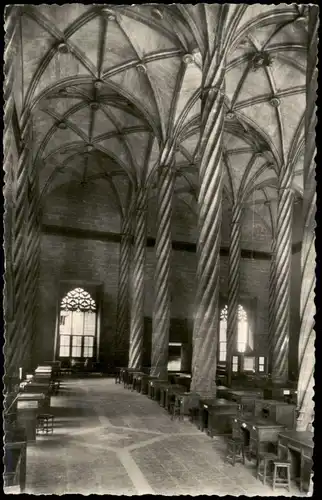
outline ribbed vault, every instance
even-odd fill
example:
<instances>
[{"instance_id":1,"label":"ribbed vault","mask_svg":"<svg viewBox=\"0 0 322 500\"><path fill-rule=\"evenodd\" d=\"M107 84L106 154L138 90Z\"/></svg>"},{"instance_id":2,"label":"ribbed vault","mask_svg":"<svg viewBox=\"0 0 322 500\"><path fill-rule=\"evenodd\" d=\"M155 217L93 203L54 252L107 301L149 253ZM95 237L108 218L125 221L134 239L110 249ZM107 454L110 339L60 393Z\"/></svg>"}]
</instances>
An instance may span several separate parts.
<instances>
[{"instance_id":1,"label":"ribbed vault","mask_svg":"<svg viewBox=\"0 0 322 500\"><path fill-rule=\"evenodd\" d=\"M133 189L140 184L150 183L151 189L155 186L155 172L161 152L170 139L176 143L176 196L194 211L197 197L199 126L203 66L216 43L216 32L221 33L220 21L224 6L215 4L111 6L68 4L62 5L23 6L20 10L19 29L16 33L20 54L15 67L16 79L15 102L18 119L23 129L32 119L34 168L39 169L41 195L45 196L63 184L74 182L86 184L103 180L122 213L129 206ZM226 121L224 137L225 195L231 204L238 202L253 207L270 227L278 177L280 172L287 164L293 173L293 186L300 197L302 193L303 130L305 105L305 79L307 52L306 13L304 8L293 5L236 5L230 12L231 45L228 53L225 87Z\"/></svg>"}]
</instances>

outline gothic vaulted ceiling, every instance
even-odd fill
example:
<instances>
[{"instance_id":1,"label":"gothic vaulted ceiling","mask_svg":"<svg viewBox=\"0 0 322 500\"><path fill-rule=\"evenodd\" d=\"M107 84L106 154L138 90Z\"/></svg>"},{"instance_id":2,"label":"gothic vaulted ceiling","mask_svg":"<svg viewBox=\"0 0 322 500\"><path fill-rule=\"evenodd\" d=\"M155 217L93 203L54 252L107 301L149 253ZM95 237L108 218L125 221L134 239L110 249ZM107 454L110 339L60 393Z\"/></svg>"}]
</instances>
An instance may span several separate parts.
<instances>
[{"instance_id":1,"label":"gothic vaulted ceiling","mask_svg":"<svg viewBox=\"0 0 322 500\"><path fill-rule=\"evenodd\" d=\"M155 172L160 152L169 137L177 135L176 165L177 173L176 194L193 209L196 203L196 195L202 73L202 62L208 55L207 50L214 44L223 6L214 4L112 6L67 4L62 6L54 5L23 6L20 13L17 45L19 54L15 70L16 80L15 102L22 127L32 119L34 164L40 173L40 188L44 196L65 183L106 181L106 185L117 199L120 210L124 210L136 185L150 183L153 189ZM228 57L225 86L226 114L224 140L225 196L230 204L238 200L251 205L269 222L272 213L270 200L276 199L276 183L280 169L288 162L293 163L294 187L300 196L302 191L303 119L306 104L305 81L307 53L306 12L296 5L256 5L230 5L232 17L240 8L240 18Z\"/></svg>"}]
</instances>

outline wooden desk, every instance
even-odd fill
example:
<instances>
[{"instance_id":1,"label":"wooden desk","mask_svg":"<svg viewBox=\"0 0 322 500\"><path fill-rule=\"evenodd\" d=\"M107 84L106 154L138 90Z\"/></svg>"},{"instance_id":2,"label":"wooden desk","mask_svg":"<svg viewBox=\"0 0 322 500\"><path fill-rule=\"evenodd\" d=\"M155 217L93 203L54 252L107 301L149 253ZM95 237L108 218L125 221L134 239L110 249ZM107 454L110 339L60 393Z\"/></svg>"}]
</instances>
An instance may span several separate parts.
<instances>
[{"instance_id":1,"label":"wooden desk","mask_svg":"<svg viewBox=\"0 0 322 500\"><path fill-rule=\"evenodd\" d=\"M286 387L268 387L264 388L264 399L267 400L274 400L292 404L296 404L297 402L297 391L295 388L284 386Z\"/></svg>"},{"instance_id":2,"label":"wooden desk","mask_svg":"<svg viewBox=\"0 0 322 500\"><path fill-rule=\"evenodd\" d=\"M175 385L181 385L185 387L187 392L190 390L191 380L191 375L187 374L174 374L174 377L173 375Z\"/></svg>"},{"instance_id":3,"label":"wooden desk","mask_svg":"<svg viewBox=\"0 0 322 500\"><path fill-rule=\"evenodd\" d=\"M4 445L4 489L6 494L14 493L13 488L18 488L18 493L22 493L25 491L26 481L26 452L27 444L25 440L21 442L6 442Z\"/></svg>"},{"instance_id":4,"label":"wooden desk","mask_svg":"<svg viewBox=\"0 0 322 500\"><path fill-rule=\"evenodd\" d=\"M182 417L190 415L189 414L189 410L192 408L197 408L199 404L200 396L198 393L192 392L186 392L182 393L178 393L175 395L176 401L176 403L180 405L180 412L182 416Z\"/></svg>"},{"instance_id":5,"label":"wooden desk","mask_svg":"<svg viewBox=\"0 0 322 500\"><path fill-rule=\"evenodd\" d=\"M254 407L254 413L255 417L262 418L265 412L267 417L267 418L285 426L288 429L294 429L296 422L296 406L282 401L270 400L255 400Z\"/></svg>"},{"instance_id":6,"label":"wooden desk","mask_svg":"<svg viewBox=\"0 0 322 500\"><path fill-rule=\"evenodd\" d=\"M237 415L238 411L238 403L222 398L201 398L199 401L199 423L198 428L202 431L207 430L208 435L222 434L231 433L232 428L231 421L233 416Z\"/></svg>"},{"instance_id":7,"label":"wooden desk","mask_svg":"<svg viewBox=\"0 0 322 500\"><path fill-rule=\"evenodd\" d=\"M168 382L165 383L161 384L160 383L159 388L160 396L159 403L161 407L166 407L166 401L167 391L170 386L173 385Z\"/></svg>"},{"instance_id":8,"label":"wooden desk","mask_svg":"<svg viewBox=\"0 0 322 500\"><path fill-rule=\"evenodd\" d=\"M34 383L32 382L27 385L26 385L21 393L22 394L38 394L44 395L45 398L44 403L44 407L50 408L51 404L51 399L49 389L49 385L45 383Z\"/></svg>"},{"instance_id":9,"label":"wooden desk","mask_svg":"<svg viewBox=\"0 0 322 500\"><path fill-rule=\"evenodd\" d=\"M255 455L258 460L259 453L264 451L271 452L276 452L276 449L278 441L278 435L285 430L284 426L273 421L252 416L246 415L238 415L232 419L232 433L233 437L244 439L245 445L250 447L249 448L250 453Z\"/></svg>"},{"instance_id":10,"label":"wooden desk","mask_svg":"<svg viewBox=\"0 0 322 500\"><path fill-rule=\"evenodd\" d=\"M238 415L239 410L239 406L237 403L223 399L217 399L215 403L210 405L208 409L208 430L207 432L210 437L217 435L224 435L232 433L232 418Z\"/></svg>"},{"instance_id":11,"label":"wooden desk","mask_svg":"<svg viewBox=\"0 0 322 500\"><path fill-rule=\"evenodd\" d=\"M242 390L238 391L238 390L231 389L227 391L227 399L228 399L237 403L240 405L243 412L252 412L254 408L254 403L255 399L259 399L263 397L263 390Z\"/></svg>"},{"instance_id":12,"label":"wooden desk","mask_svg":"<svg viewBox=\"0 0 322 500\"><path fill-rule=\"evenodd\" d=\"M18 408L19 406L19 402L22 401L34 401L38 403L38 409L44 409L46 401L46 397L45 394L41 393L21 393L17 396Z\"/></svg>"},{"instance_id":13,"label":"wooden desk","mask_svg":"<svg viewBox=\"0 0 322 500\"><path fill-rule=\"evenodd\" d=\"M149 383L151 380L155 380L159 377L154 377L150 375L145 373L146 374L142 375L141 384L141 393L144 394L148 394L149 384Z\"/></svg>"},{"instance_id":14,"label":"wooden desk","mask_svg":"<svg viewBox=\"0 0 322 500\"><path fill-rule=\"evenodd\" d=\"M25 430L26 438L26 442L32 442L36 441L36 424L37 414L39 413L38 404L37 400L29 400L25 401L18 401L17 406L17 424Z\"/></svg>"},{"instance_id":15,"label":"wooden desk","mask_svg":"<svg viewBox=\"0 0 322 500\"><path fill-rule=\"evenodd\" d=\"M168 383L168 381L167 379L163 380L159 379L154 379L149 381L148 390L148 396L152 399L156 401L159 401L160 399L160 386L161 386Z\"/></svg>"},{"instance_id":16,"label":"wooden desk","mask_svg":"<svg viewBox=\"0 0 322 500\"><path fill-rule=\"evenodd\" d=\"M280 458L290 460L292 465L291 470L291 477L300 479L300 491L308 491L310 484L310 478L313 465L313 453L314 445L312 432L304 431L300 432L298 431L291 430L287 431L282 431L278 436L278 453ZM296 470L295 458L293 452L298 453L299 457L299 472Z\"/></svg>"},{"instance_id":17,"label":"wooden desk","mask_svg":"<svg viewBox=\"0 0 322 500\"><path fill-rule=\"evenodd\" d=\"M220 385L216 387L216 396L217 398L230 399L228 396L228 392L232 390L226 386Z\"/></svg>"},{"instance_id":18,"label":"wooden desk","mask_svg":"<svg viewBox=\"0 0 322 500\"><path fill-rule=\"evenodd\" d=\"M141 392L141 387L142 377L144 374L145 373L138 371L140 372L134 372L133 375L132 386L132 390L136 390L139 392Z\"/></svg>"},{"instance_id":19,"label":"wooden desk","mask_svg":"<svg viewBox=\"0 0 322 500\"><path fill-rule=\"evenodd\" d=\"M186 388L183 386L172 384L166 388L165 393L165 407L169 412L170 408L170 405L171 401L175 400L176 396L179 395L184 394L182 393L186 392Z\"/></svg>"}]
</instances>

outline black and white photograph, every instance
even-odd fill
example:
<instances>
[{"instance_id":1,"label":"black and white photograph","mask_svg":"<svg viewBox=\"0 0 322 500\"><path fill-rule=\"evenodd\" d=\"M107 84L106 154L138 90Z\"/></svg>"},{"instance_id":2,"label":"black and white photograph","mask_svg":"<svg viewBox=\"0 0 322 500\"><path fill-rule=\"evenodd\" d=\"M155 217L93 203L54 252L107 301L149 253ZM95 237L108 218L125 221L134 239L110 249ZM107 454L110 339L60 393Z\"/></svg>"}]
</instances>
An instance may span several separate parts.
<instances>
[{"instance_id":1,"label":"black and white photograph","mask_svg":"<svg viewBox=\"0 0 322 500\"><path fill-rule=\"evenodd\" d=\"M319 6L315 4L205 3L71 4L13 4L4 6L3 99L3 305L4 327L3 356L3 489L5 494L53 495L189 496L312 497L319 466L315 465L315 359L317 183L316 176Z\"/></svg>"}]
</instances>

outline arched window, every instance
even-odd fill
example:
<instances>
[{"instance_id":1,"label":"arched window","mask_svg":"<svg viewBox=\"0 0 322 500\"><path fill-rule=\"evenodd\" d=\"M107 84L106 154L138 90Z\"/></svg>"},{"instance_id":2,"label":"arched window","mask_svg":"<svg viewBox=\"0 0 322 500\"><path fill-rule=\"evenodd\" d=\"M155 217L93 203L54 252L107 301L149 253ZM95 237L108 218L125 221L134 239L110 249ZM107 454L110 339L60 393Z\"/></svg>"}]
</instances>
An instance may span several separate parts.
<instances>
[{"instance_id":1,"label":"arched window","mask_svg":"<svg viewBox=\"0 0 322 500\"><path fill-rule=\"evenodd\" d=\"M60 358L92 358L94 355L94 346L96 338L96 304L88 292L79 287L71 291L62 299L60 307L59 342L58 352Z\"/></svg>"},{"instance_id":2,"label":"arched window","mask_svg":"<svg viewBox=\"0 0 322 500\"><path fill-rule=\"evenodd\" d=\"M244 308L240 305L238 307L238 329L237 344L237 348L238 352L243 353L246 351L248 344L248 332L249 328L247 314Z\"/></svg>"},{"instance_id":3,"label":"arched window","mask_svg":"<svg viewBox=\"0 0 322 500\"><path fill-rule=\"evenodd\" d=\"M227 356L227 316L228 312L227 305L225 305L225 307L221 310L220 319L219 343L219 361L226 362Z\"/></svg>"},{"instance_id":4,"label":"arched window","mask_svg":"<svg viewBox=\"0 0 322 500\"><path fill-rule=\"evenodd\" d=\"M247 314L245 310L242 305L238 305L238 323L237 346L237 351L240 353L245 353L248 348L253 349L252 333L250 330ZM219 361L225 362L227 359L227 326L228 308L226 304L221 311L220 318L219 345Z\"/></svg>"}]
</instances>

